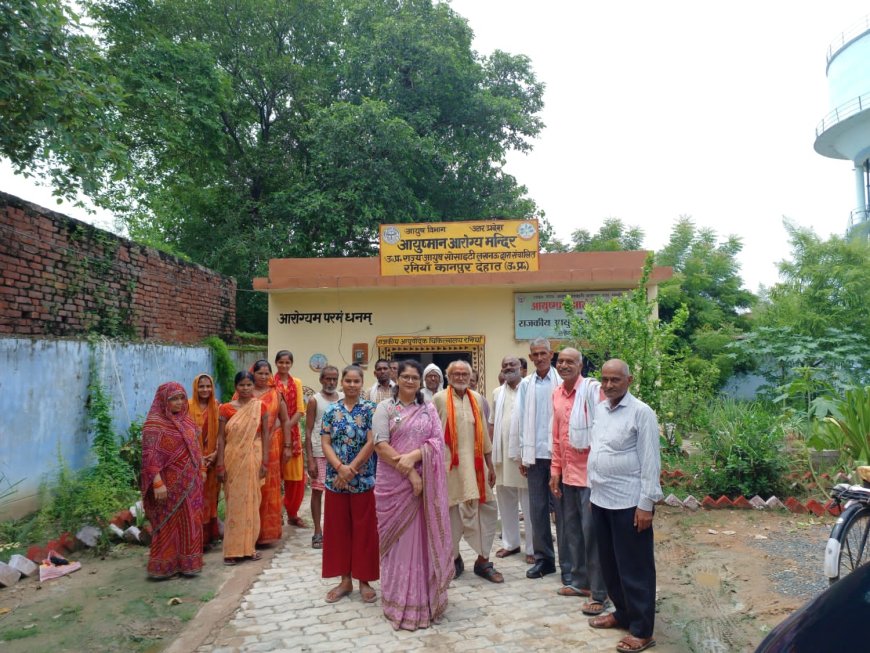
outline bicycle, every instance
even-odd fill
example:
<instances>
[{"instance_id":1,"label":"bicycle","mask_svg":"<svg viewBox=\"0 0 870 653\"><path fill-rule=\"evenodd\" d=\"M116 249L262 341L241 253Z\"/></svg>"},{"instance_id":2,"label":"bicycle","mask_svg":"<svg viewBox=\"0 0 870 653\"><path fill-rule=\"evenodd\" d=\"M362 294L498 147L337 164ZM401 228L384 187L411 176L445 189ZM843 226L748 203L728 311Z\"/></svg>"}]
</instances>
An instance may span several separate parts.
<instances>
[{"instance_id":1,"label":"bicycle","mask_svg":"<svg viewBox=\"0 0 870 653\"><path fill-rule=\"evenodd\" d=\"M833 527L825 549L824 572L832 584L870 560L870 548L868 540L870 535L870 488L857 485L839 484L832 489L832 498L842 510L837 521ZM870 467L859 468L859 474L866 484L870 475Z\"/></svg>"}]
</instances>

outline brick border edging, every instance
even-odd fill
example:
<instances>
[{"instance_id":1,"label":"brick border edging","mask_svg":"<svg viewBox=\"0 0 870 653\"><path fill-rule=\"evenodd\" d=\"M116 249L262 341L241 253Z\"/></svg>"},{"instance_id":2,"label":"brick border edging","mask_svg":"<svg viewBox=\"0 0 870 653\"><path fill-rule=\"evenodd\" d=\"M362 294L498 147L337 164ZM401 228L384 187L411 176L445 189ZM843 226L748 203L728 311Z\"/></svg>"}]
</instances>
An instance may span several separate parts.
<instances>
[{"instance_id":1,"label":"brick border edging","mask_svg":"<svg viewBox=\"0 0 870 653\"><path fill-rule=\"evenodd\" d=\"M788 497L784 502L774 495L765 501L758 494L749 499L741 495L732 500L724 495L715 500L708 494L700 501L690 494L682 500L670 493L661 503L669 506L686 508L692 511L696 511L701 508L710 509L728 509L785 510L797 514L812 514L818 517L828 514L838 517L841 512L841 505L829 498L824 504L814 498L802 503L794 497Z\"/></svg>"}]
</instances>

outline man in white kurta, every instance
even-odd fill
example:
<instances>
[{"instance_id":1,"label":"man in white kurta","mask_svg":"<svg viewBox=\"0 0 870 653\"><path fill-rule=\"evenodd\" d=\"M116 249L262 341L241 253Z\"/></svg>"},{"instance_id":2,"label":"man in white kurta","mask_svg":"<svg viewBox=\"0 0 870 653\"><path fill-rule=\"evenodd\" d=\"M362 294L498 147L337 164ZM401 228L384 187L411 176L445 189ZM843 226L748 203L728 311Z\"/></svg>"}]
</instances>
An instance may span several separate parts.
<instances>
[{"instance_id":1,"label":"man in white kurta","mask_svg":"<svg viewBox=\"0 0 870 653\"><path fill-rule=\"evenodd\" d=\"M512 452L509 439L511 422L516 404L517 390L522 377L519 359L515 357L505 357L502 362L501 375L505 382L493 391L493 407L490 417L490 433L493 443L492 457L496 473L496 497L502 525L502 548L496 552L496 557L501 558L516 554L521 551L519 511L520 504L524 515L530 515L528 488L526 478L522 476L515 459L519 459L519 448ZM527 564L534 564L534 550L530 519L525 519L525 544L524 548Z\"/></svg>"},{"instance_id":2,"label":"man in white kurta","mask_svg":"<svg viewBox=\"0 0 870 653\"><path fill-rule=\"evenodd\" d=\"M456 577L460 576L465 566L459 552L459 541L464 538L478 556L474 566L475 574L492 582L501 583L504 578L495 569L489 558L497 527L498 511L492 488L495 484L495 474L491 454L492 447L484 421L481 396L468 387L471 375L471 367L465 361L455 361L447 367L448 388L436 394L432 400L447 433L450 429L450 414L454 415L456 451L450 447L451 436L446 435L445 457L448 470L447 479L450 516ZM482 476L478 476L475 466L476 454L481 458ZM452 410L448 408L448 402L452 403Z\"/></svg>"}]
</instances>

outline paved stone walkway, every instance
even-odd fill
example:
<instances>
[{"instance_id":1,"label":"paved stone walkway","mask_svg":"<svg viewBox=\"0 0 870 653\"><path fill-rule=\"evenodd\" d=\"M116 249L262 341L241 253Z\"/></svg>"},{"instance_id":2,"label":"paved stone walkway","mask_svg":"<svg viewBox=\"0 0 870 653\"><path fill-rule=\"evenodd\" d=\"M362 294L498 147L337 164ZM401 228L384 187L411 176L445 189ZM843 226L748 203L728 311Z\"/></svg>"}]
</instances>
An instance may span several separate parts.
<instances>
[{"instance_id":1,"label":"paved stone walkway","mask_svg":"<svg viewBox=\"0 0 870 653\"><path fill-rule=\"evenodd\" d=\"M496 562L496 568L505 575L505 584L496 585L475 576L470 569L475 557L463 542L462 554L466 562L466 572L450 585L448 609L443 622L428 629L415 631L395 631L384 619L380 603L364 604L356 588L350 596L330 606L324 599L328 589L336 584L336 579L321 579L321 553L310 548L311 529L292 529L284 545L248 591L233 618L216 633L211 644L196 649L203 653L228 653L232 651L353 651L357 653L400 651L495 651L507 653L533 651L561 651L584 652L613 651L624 631L591 629L579 609L580 599L562 597L556 594L559 584L557 573L534 581L524 577L527 566L520 554ZM658 639L657 653L679 650ZM501 544L497 537L494 551Z\"/></svg>"}]
</instances>

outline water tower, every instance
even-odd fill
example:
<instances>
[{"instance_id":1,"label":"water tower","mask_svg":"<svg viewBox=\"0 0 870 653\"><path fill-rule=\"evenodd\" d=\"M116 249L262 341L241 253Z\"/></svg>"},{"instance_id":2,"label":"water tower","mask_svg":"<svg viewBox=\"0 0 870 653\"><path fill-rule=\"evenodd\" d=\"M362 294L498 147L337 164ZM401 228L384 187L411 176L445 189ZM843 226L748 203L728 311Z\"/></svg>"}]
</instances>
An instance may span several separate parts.
<instances>
[{"instance_id":1,"label":"water tower","mask_svg":"<svg viewBox=\"0 0 870 653\"><path fill-rule=\"evenodd\" d=\"M817 127L814 148L819 154L827 157L852 161L854 168L856 203L850 217L850 233L870 235L870 221L868 217L868 205L870 201L870 15L861 21L839 35L828 48L826 74L828 82L831 111L824 117Z\"/></svg>"}]
</instances>

